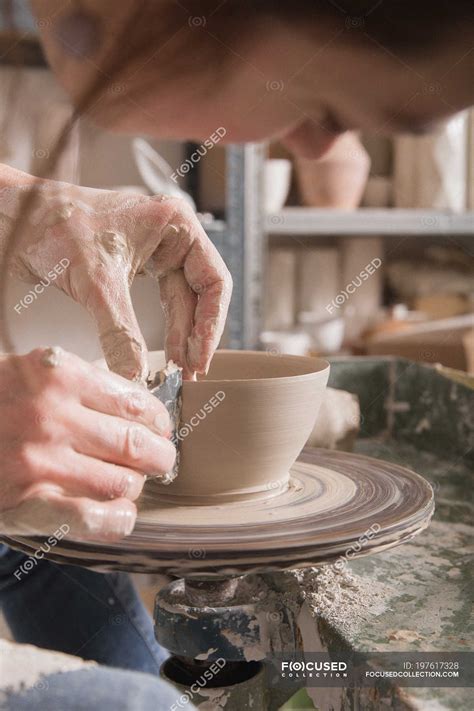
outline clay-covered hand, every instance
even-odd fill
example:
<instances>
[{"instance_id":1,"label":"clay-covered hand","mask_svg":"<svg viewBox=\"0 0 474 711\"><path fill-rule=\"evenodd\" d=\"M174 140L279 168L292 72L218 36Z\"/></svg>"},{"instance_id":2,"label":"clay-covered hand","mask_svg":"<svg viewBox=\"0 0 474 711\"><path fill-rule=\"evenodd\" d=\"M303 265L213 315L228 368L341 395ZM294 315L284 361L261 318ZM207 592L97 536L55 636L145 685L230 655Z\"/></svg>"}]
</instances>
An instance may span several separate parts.
<instances>
[{"instance_id":1,"label":"clay-covered hand","mask_svg":"<svg viewBox=\"0 0 474 711\"><path fill-rule=\"evenodd\" d=\"M1 356L0 364L0 534L50 535L62 525L68 526L70 535L81 539L116 540L130 533L135 523L136 509L134 502L141 492L146 475L160 476L171 470L175 459L175 448L169 440L170 422L165 406L141 385L90 364L59 349L37 349L25 356Z\"/></svg>"},{"instance_id":2,"label":"clay-covered hand","mask_svg":"<svg viewBox=\"0 0 474 711\"><path fill-rule=\"evenodd\" d=\"M130 297L130 287L136 273L147 273L159 280L162 305L165 313L167 357L183 367L184 378L191 379L195 372L205 373L222 334L231 294L232 281L224 262L208 238L190 206L181 199L160 196L152 197L79 187L53 181L42 181L27 225L13 257L11 269L19 278L35 281L53 278L55 284L88 310L96 321L104 354L110 369L130 379L142 380L148 376L147 352ZM0 211L12 221L20 208L20 199L26 189L8 187L0 191Z\"/></svg>"}]
</instances>

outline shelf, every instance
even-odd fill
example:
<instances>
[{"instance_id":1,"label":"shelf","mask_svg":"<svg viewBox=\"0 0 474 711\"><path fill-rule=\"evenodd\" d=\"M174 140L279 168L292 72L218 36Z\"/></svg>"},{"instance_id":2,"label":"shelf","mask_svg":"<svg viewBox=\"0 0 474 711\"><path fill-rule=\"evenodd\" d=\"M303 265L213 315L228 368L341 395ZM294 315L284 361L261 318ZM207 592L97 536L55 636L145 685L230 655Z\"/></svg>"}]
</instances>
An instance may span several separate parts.
<instances>
[{"instance_id":1,"label":"shelf","mask_svg":"<svg viewBox=\"0 0 474 711\"><path fill-rule=\"evenodd\" d=\"M474 235L474 211L456 213L448 211L390 208L381 209L363 208L352 211L345 211L334 209L295 207L288 207L275 214L267 215L265 219L265 228L268 233L278 235Z\"/></svg>"},{"instance_id":2,"label":"shelf","mask_svg":"<svg viewBox=\"0 0 474 711\"><path fill-rule=\"evenodd\" d=\"M198 218L202 226L206 232L221 233L225 231L226 227L226 223L224 220L208 219L201 219L198 214Z\"/></svg>"}]
</instances>

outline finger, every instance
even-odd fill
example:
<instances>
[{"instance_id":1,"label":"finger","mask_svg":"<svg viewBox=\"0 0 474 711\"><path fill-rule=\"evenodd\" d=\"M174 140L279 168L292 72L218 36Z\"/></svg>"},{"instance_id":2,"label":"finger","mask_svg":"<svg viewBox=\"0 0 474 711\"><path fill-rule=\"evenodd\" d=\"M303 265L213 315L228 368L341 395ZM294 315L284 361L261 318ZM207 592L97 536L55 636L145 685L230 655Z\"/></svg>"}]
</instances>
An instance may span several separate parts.
<instances>
[{"instance_id":1,"label":"finger","mask_svg":"<svg viewBox=\"0 0 474 711\"><path fill-rule=\"evenodd\" d=\"M232 290L232 280L225 264L189 206L182 203L173 206L170 202L173 211L170 215L166 226L161 232L159 245L146 265L146 270L159 278L178 268L183 267L186 281L198 298L194 316L193 328L188 339L187 358L187 365L190 370L205 373L223 332Z\"/></svg>"},{"instance_id":2,"label":"finger","mask_svg":"<svg viewBox=\"0 0 474 711\"><path fill-rule=\"evenodd\" d=\"M170 418L166 407L141 384L129 381L118 375L98 366L88 363L74 354L60 350L60 367L46 370L41 363L46 349L36 349L27 356L38 367L43 383L45 377L57 378L59 387L78 398L82 405L98 412L112 415L143 424L158 434L169 437L171 432Z\"/></svg>"},{"instance_id":3,"label":"finger","mask_svg":"<svg viewBox=\"0 0 474 711\"><path fill-rule=\"evenodd\" d=\"M81 403L86 407L102 413L119 417L132 422L141 423L156 433L169 438L171 434L171 423L169 414L164 404L139 383L133 383L115 374L82 362L83 370L88 372L84 385L79 395Z\"/></svg>"},{"instance_id":4,"label":"finger","mask_svg":"<svg viewBox=\"0 0 474 711\"><path fill-rule=\"evenodd\" d=\"M110 541L119 540L132 532L135 523L137 511L135 505L127 499L118 499L106 502L99 502L83 497L68 497L59 492L53 487L45 487L43 491L24 501L18 506L2 513L0 517L0 530L5 533L15 535L43 535L52 536L60 530L66 536L73 539Z\"/></svg>"},{"instance_id":5,"label":"finger","mask_svg":"<svg viewBox=\"0 0 474 711\"><path fill-rule=\"evenodd\" d=\"M187 360L188 340L192 333L195 309L197 302L197 296L186 282L183 270L178 268L160 279L160 295L165 317L166 328L165 337L165 348L167 360L172 360L183 368L183 379L194 380L194 371L188 367Z\"/></svg>"},{"instance_id":6,"label":"finger","mask_svg":"<svg viewBox=\"0 0 474 711\"><path fill-rule=\"evenodd\" d=\"M225 264L217 251L210 241L195 240L187 256L184 266L184 272L186 280L193 290L200 295L194 315L194 325L188 343L187 360L189 368L200 373L206 373L211 359L219 343L224 327L232 291L232 280Z\"/></svg>"},{"instance_id":7,"label":"finger","mask_svg":"<svg viewBox=\"0 0 474 711\"><path fill-rule=\"evenodd\" d=\"M111 370L130 380L145 380L148 376L149 370L146 346L138 324L131 299L129 287L125 274L118 270L110 275L103 274L90 287L90 293L87 299L87 308L94 318L97 325L101 344L107 364Z\"/></svg>"},{"instance_id":8,"label":"finger","mask_svg":"<svg viewBox=\"0 0 474 711\"><path fill-rule=\"evenodd\" d=\"M123 419L101 414L89 414L85 408L81 416L78 420L72 436L72 442L75 450L90 457L121 465L152 476L161 476L172 470L176 455L175 447L168 439L154 434L147 428L139 424L127 422Z\"/></svg>"},{"instance_id":9,"label":"finger","mask_svg":"<svg viewBox=\"0 0 474 711\"><path fill-rule=\"evenodd\" d=\"M65 496L84 496L99 501L103 501L126 498L132 501L136 500L141 494L145 481L143 474L129 468L107 462L81 454L71 450L70 456L65 455L44 473L48 481L60 487Z\"/></svg>"}]
</instances>

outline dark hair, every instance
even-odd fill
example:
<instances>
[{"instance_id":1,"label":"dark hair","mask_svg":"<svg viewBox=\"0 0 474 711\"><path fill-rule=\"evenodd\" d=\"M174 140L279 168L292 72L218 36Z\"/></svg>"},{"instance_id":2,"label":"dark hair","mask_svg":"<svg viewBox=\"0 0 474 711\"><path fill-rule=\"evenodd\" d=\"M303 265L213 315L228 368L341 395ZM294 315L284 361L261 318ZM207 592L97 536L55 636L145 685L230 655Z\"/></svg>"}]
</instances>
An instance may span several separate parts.
<instances>
[{"instance_id":1,"label":"dark hair","mask_svg":"<svg viewBox=\"0 0 474 711\"><path fill-rule=\"evenodd\" d=\"M329 20L343 28L358 30L369 35L389 48L415 51L449 34L471 30L474 23L474 3L470 0L279 0L227 0L223 3L215 0L188 0L184 3L165 3L165 10L162 3L147 2L145 12L150 12L156 20L161 11L166 19L162 34L169 38L171 32L189 19L203 20L195 23L196 29L205 29L224 43L228 40L243 37L252 30L252 21L261 17L271 23L275 20L302 25L309 30L322 21ZM199 45L199 35L193 38ZM200 41L203 41L205 33L201 33Z\"/></svg>"}]
</instances>

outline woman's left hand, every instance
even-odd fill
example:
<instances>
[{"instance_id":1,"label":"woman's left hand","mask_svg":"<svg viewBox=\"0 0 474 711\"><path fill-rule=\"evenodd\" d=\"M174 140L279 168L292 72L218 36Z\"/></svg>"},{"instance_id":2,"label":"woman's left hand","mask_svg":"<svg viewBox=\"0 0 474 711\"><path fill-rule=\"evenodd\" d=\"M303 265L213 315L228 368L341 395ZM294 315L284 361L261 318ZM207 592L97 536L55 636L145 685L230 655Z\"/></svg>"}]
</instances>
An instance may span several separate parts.
<instances>
[{"instance_id":1,"label":"woman's left hand","mask_svg":"<svg viewBox=\"0 0 474 711\"><path fill-rule=\"evenodd\" d=\"M11 268L20 278L36 281L47 279L58 264L67 265L54 279L54 284L86 308L95 319L104 354L110 369L130 379L142 380L148 376L147 350L134 311L130 295L130 287L136 274L147 273L159 280L162 306L165 312L167 357L182 366L185 379L193 378L195 373L205 373L222 334L232 289L231 277L221 257L207 236L190 206L184 200L163 196L150 197L74 186L52 181L41 181L36 202L23 237L14 254ZM12 200L1 200L5 189L0 192L0 201L11 206Z\"/></svg>"}]
</instances>

